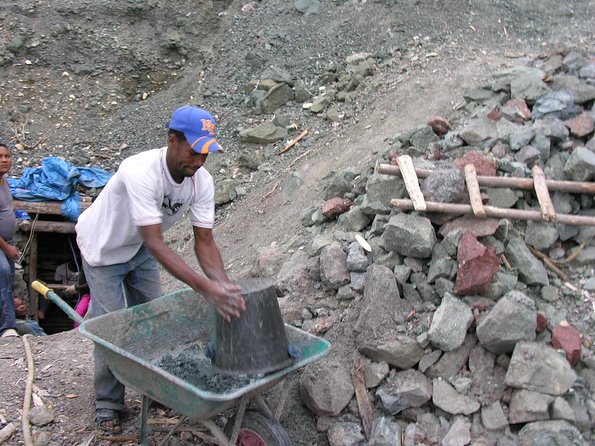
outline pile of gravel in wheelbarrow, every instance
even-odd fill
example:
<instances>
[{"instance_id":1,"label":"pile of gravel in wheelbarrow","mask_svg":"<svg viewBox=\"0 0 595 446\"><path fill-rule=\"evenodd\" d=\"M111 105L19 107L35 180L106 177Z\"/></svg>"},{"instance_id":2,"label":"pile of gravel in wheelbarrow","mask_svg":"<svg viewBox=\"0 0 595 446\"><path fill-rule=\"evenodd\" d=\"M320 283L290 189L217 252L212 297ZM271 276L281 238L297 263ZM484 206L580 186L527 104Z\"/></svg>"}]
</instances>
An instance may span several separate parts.
<instances>
[{"instance_id":1,"label":"pile of gravel in wheelbarrow","mask_svg":"<svg viewBox=\"0 0 595 446\"><path fill-rule=\"evenodd\" d=\"M208 357L205 356L205 351L194 345L177 355L169 354L164 355L157 363L159 367L177 377L206 391L221 394L231 393L251 383L257 376L237 374L224 374L215 368Z\"/></svg>"}]
</instances>

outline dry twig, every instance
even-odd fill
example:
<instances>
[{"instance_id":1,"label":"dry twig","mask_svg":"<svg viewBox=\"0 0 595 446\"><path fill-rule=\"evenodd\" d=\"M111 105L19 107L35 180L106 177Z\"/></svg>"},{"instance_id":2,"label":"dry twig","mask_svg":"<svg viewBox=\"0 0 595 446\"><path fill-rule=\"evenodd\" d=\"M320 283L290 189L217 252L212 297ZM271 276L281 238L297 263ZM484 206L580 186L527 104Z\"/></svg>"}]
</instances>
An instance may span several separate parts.
<instances>
[{"instance_id":1,"label":"dry twig","mask_svg":"<svg viewBox=\"0 0 595 446\"><path fill-rule=\"evenodd\" d=\"M581 253L584 248L585 244L585 242L583 242L576 248L573 251L567 258L560 260L553 260L551 261L557 264L565 264L570 262L574 260Z\"/></svg>"},{"instance_id":2,"label":"dry twig","mask_svg":"<svg viewBox=\"0 0 595 446\"><path fill-rule=\"evenodd\" d=\"M264 195L261 199L262 200L266 198L272 194L279 186L279 181L276 181L271 190Z\"/></svg>"},{"instance_id":3,"label":"dry twig","mask_svg":"<svg viewBox=\"0 0 595 446\"><path fill-rule=\"evenodd\" d=\"M512 267L504 254L501 254L501 259L505 266L508 270L512 270Z\"/></svg>"},{"instance_id":4,"label":"dry twig","mask_svg":"<svg viewBox=\"0 0 595 446\"><path fill-rule=\"evenodd\" d=\"M285 148L278 152L277 155L284 153L289 150L302 139L308 134L308 130L307 129L303 131L296 138L290 141L286 144Z\"/></svg>"},{"instance_id":5,"label":"dry twig","mask_svg":"<svg viewBox=\"0 0 595 446\"><path fill-rule=\"evenodd\" d=\"M313 150L311 149L310 149L305 152L297 157L289 163L288 167L290 167L294 164L299 160L305 156Z\"/></svg>"},{"instance_id":6,"label":"dry twig","mask_svg":"<svg viewBox=\"0 0 595 446\"><path fill-rule=\"evenodd\" d=\"M369 399L367 390L365 385L364 372L364 366L360 358L360 360L356 362L351 372L351 375L354 388L360 416L366 439L370 440L370 438L374 416L373 415L373 409Z\"/></svg>"},{"instance_id":7,"label":"dry twig","mask_svg":"<svg viewBox=\"0 0 595 446\"><path fill-rule=\"evenodd\" d=\"M139 439L137 435L116 435L112 436L96 435L96 439L97 438L101 440L105 440L116 443L120 443L135 442Z\"/></svg>"},{"instance_id":8,"label":"dry twig","mask_svg":"<svg viewBox=\"0 0 595 446\"><path fill-rule=\"evenodd\" d=\"M547 267L557 275L560 279L564 281L568 281L568 275L558 268L548 256L542 253L535 248L529 245L529 248L534 255L542 260L546 267Z\"/></svg>"}]
</instances>

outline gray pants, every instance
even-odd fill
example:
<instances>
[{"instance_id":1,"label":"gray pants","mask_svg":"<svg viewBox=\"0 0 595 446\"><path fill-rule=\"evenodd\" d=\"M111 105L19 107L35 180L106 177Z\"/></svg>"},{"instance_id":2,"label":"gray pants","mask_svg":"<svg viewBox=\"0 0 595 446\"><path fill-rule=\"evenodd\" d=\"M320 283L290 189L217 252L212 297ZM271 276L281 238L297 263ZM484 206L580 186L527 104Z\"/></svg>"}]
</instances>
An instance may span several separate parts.
<instances>
[{"instance_id":1,"label":"gray pants","mask_svg":"<svg viewBox=\"0 0 595 446\"><path fill-rule=\"evenodd\" d=\"M148 302L161 296L160 271L158 261L151 257L144 244L137 253L129 262L107 266L92 267L83 259L83 266L91 297L89 311L89 316L92 318L129 307ZM125 386L118 381L95 347L94 358L94 373L95 405L96 409L110 409L120 411L124 409Z\"/></svg>"},{"instance_id":2,"label":"gray pants","mask_svg":"<svg viewBox=\"0 0 595 446\"><path fill-rule=\"evenodd\" d=\"M13 301L14 269L14 261L6 257L4 251L0 250L0 336L8 329L15 329L16 325L15 317L15 313Z\"/></svg>"}]
</instances>

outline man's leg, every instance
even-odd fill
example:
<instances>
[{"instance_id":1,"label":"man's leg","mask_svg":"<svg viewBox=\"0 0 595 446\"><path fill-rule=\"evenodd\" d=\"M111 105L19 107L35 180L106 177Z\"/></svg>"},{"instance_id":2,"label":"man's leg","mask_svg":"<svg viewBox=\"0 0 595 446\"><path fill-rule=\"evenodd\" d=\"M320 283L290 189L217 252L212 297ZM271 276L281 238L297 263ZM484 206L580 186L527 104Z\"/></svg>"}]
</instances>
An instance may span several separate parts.
<instances>
[{"instance_id":1,"label":"man's leg","mask_svg":"<svg viewBox=\"0 0 595 446\"><path fill-rule=\"evenodd\" d=\"M126 298L128 307L148 302L162 296L162 289L160 279L160 269L159 264L149 253L144 245L130 262L134 267L125 279L124 284L126 292Z\"/></svg>"},{"instance_id":2,"label":"man's leg","mask_svg":"<svg viewBox=\"0 0 595 446\"><path fill-rule=\"evenodd\" d=\"M14 263L6 257L4 251L0 250L0 336L7 330L16 328L16 323L13 299L14 271Z\"/></svg>"},{"instance_id":3,"label":"man's leg","mask_svg":"<svg viewBox=\"0 0 595 446\"><path fill-rule=\"evenodd\" d=\"M125 308L126 306L123 291L123 282L129 271L129 264L120 264L96 267L90 266L83 258L83 266L86 278L90 288L91 300L88 314L92 318ZM94 358L94 383L96 402L96 415L103 409L120 412L124 409L124 399L125 387L115 377L95 347Z\"/></svg>"}]
</instances>

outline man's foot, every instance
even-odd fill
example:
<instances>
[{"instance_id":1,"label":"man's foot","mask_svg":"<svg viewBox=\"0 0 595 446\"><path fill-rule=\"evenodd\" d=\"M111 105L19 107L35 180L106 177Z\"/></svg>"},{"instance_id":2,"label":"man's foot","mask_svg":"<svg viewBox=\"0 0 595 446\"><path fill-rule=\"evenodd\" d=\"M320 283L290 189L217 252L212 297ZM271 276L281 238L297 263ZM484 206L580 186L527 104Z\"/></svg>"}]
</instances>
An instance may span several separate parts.
<instances>
[{"instance_id":1,"label":"man's foot","mask_svg":"<svg viewBox=\"0 0 595 446\"><path fill-rule=\"evenodd\" d=\"M95 421L99 429L106 433L113 434L118 434L122 432L122 428L120 418L120 414L118 410L108 409L103 408L101 409L96 409L95 416Z\"/></svg>"},{"instance_id":2,"label":"man's foot","mask_svg":"<svg viewBox=\"0 0 595 446\"><path fill-rule=\"evenodd\" d=\"M5 337L18 337L20 336L15 329L8 329L4 331L4 332L0 337L4 338Z\"/></svg>"}]
</instances>

